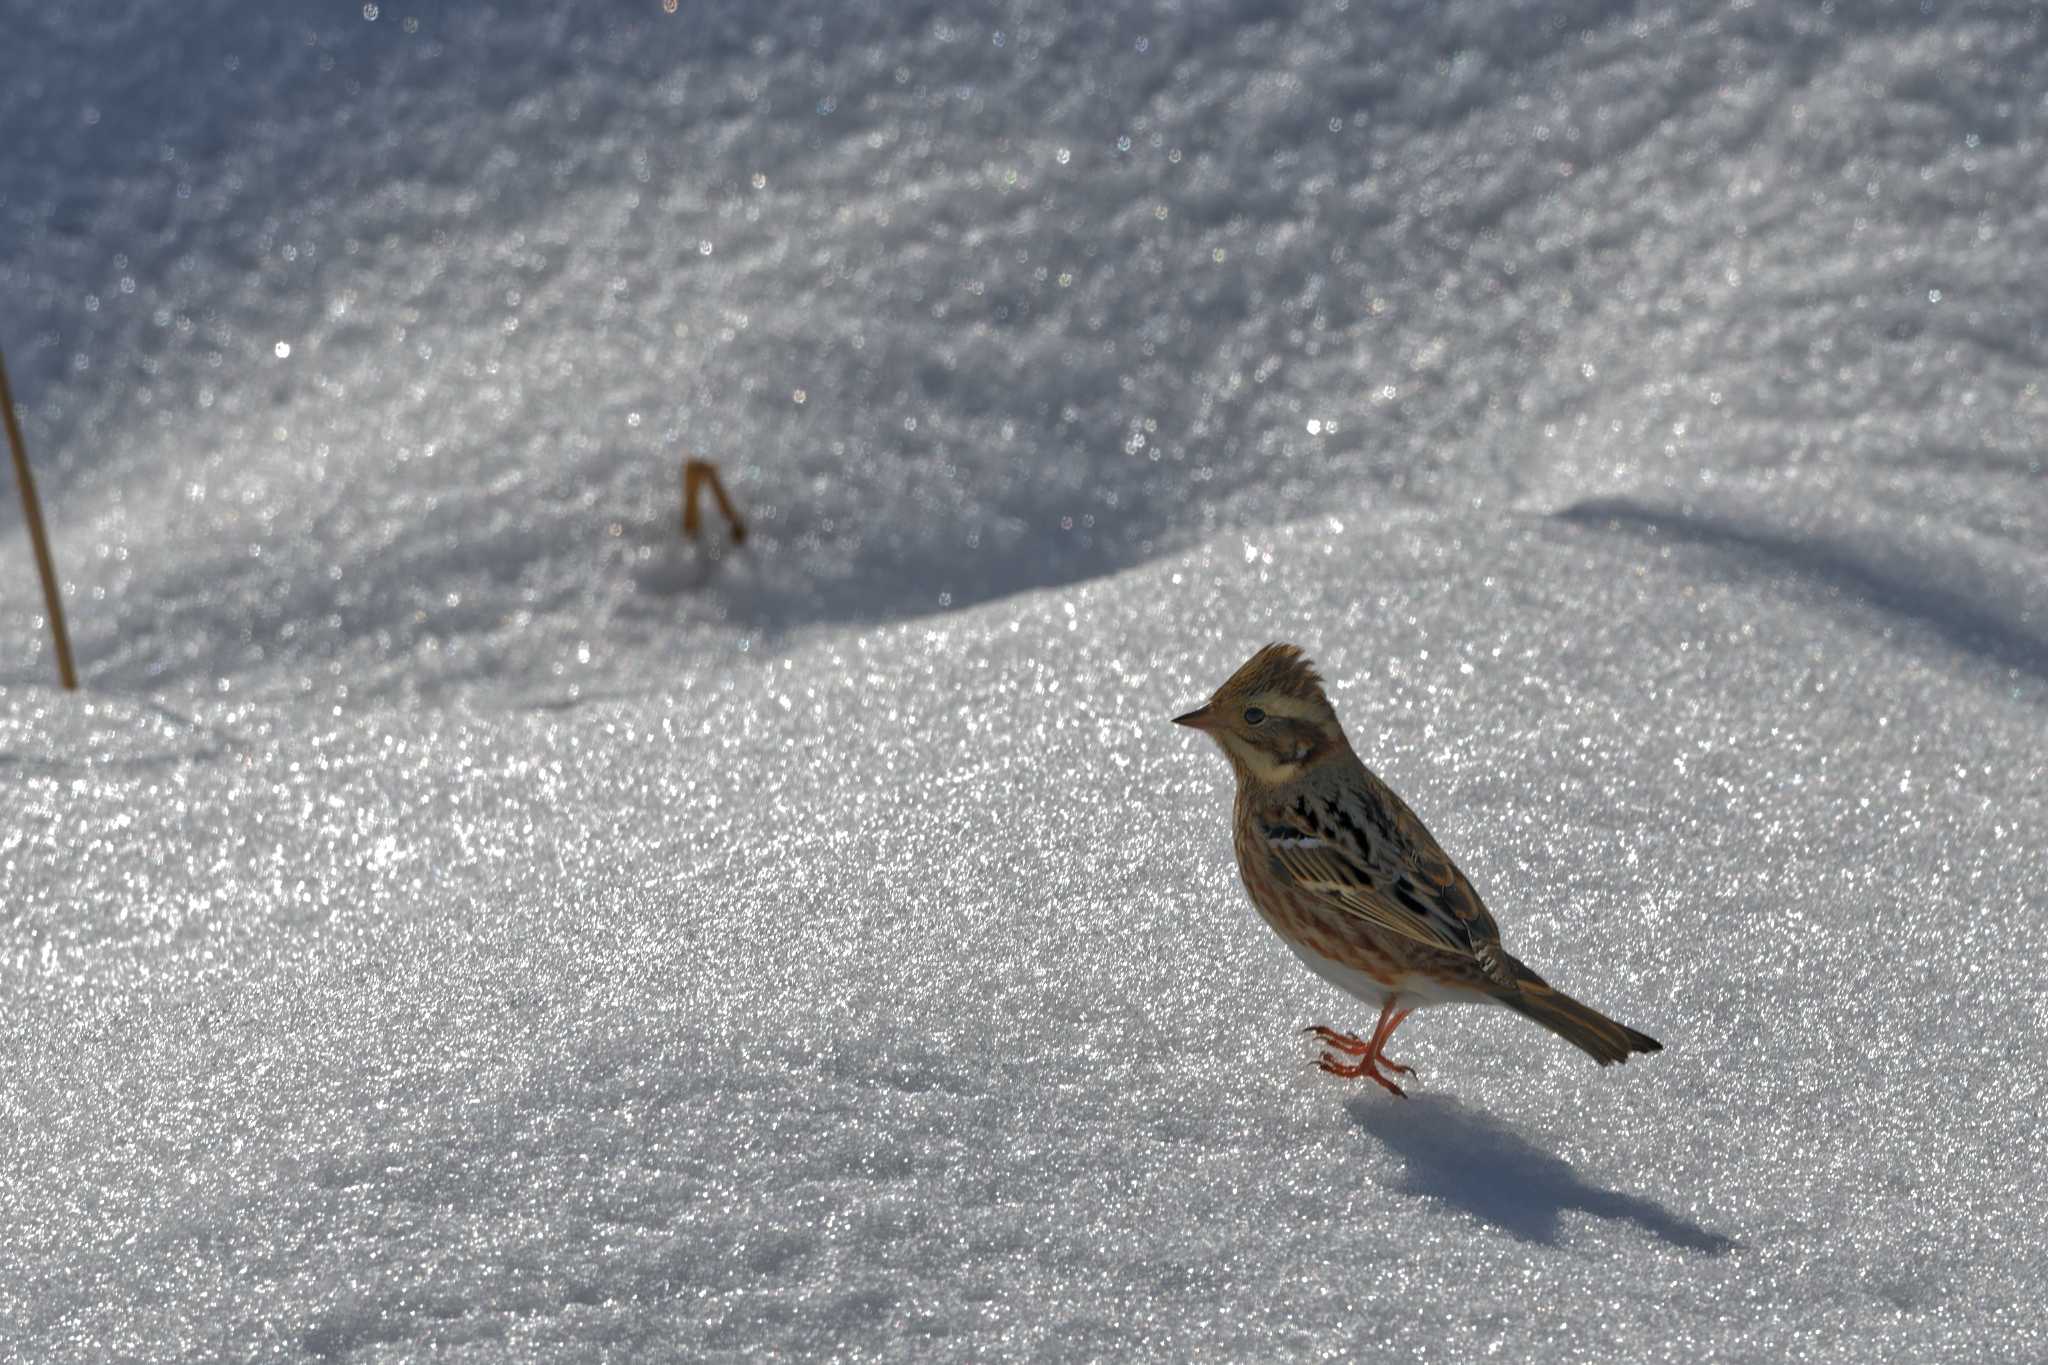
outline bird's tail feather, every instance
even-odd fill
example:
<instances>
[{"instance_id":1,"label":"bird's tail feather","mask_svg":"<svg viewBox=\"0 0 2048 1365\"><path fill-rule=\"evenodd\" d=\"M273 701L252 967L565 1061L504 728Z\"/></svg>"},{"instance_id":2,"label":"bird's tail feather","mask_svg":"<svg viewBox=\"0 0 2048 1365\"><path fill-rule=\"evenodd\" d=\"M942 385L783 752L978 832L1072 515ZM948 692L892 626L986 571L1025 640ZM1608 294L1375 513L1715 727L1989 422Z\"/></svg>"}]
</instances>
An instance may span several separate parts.
<instances>
[{"instance_id":1,"label":"bird's tail feather","mask_svg":"<svg viewBox=\"0 0 2048 1365\"><path fill-rule=\"evenodd\" d=\"M1626 1061L1630 1054L1661 1051L1662 1045L1657 1040L1617 1022L1542 981L1524 967L1517 991L1499 996L1504 1004L1547 1028L1593 1057L1601 1066Z\"/></svg>"}]
</instances>

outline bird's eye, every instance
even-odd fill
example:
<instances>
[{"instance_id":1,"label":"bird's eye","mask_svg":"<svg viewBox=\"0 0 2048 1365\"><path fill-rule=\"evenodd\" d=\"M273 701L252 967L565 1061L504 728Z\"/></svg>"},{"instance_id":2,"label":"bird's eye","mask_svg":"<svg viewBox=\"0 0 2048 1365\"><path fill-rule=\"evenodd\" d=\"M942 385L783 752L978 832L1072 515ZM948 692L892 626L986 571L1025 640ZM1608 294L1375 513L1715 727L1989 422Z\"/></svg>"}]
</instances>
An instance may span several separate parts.
<instances>
[{"instance_id":1,"label":"bird's eye","mask_svg":"<svg viewBox=\"0 0 2048 1365\"><path fill-rule=\"evenodd\" d=\"M1252 726L1259 726L1266 718L1266 713L1259 707L1248 707L1243 714L1243 718L1246 724Z\"/></svg>"}]
</instances>

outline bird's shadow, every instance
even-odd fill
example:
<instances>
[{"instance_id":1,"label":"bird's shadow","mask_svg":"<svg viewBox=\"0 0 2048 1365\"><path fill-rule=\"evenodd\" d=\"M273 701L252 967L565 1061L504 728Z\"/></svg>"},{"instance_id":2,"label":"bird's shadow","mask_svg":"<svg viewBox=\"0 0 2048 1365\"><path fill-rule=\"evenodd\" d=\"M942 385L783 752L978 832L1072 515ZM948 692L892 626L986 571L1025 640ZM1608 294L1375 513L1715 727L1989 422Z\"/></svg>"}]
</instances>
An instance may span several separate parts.
<instances>
[{"instance_id":1,"label":"bird's shadow","mask_svg":"<svg viewBox=\"0 0 2048 1365\"><path fill-rule=\"evenodd\" d=\"M1628 1222L1674 1246L1711 1255L1722 1255L1739 1245L1733 1238L1711 1231L1645 1197L1603 1188L1586 1181L1565 1160L1545 1151L1492 1117L1474 1113L1451 1099L1424 1095L1402 1104L1371 1095L1354 1100L1348 1107L1357 1124L1407 1164L1399 1192L1441 1201L1519 1239L1549 1246L1558 1244L1562 1216L1569 1211Z\"/></svg>"}]
</instances>

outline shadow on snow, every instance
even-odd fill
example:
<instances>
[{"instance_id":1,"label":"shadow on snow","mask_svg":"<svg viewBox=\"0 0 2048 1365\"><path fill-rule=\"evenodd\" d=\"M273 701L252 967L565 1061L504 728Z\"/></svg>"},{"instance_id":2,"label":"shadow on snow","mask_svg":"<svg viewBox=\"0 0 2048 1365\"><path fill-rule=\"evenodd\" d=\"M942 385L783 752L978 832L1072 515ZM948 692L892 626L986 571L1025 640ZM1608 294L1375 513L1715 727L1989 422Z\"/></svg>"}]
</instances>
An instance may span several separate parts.
<instances>
[{"instance_id":1,"label":"shadow on snow","mask_svg":"<svg viewBox=\"0 0 2048 1365\"><path fill-rule=\"evenodd\" d=\"M1469 1110L1450 1099L1425 1095L1402 1103L1368 1095L1347 1106L1360 1127L1407 1163L1400 1192L1440 1201L1525 1241L1557 1246L1562 1215L1569 1212L1628 1222L1672 1245L1711 1255L1723 1254L1738 1245L1732 1238L1709 1230L1644 1197L1606 1189L1586 1181L1563 1159L1544 1151L1497 1120Z\"/></svg>"},{"instance_id":2,"label":"shadow on snow","mask_svg":"<svg viewBox=\"0 0 2048 1365\"><path fill-rule=\"evenodd\" d=\"M1733 519L1653 507L1617 497L1583 501L1553 514L1556 520L1580 526L1696 544L1734 556L1747 567L1797 576L1937 634L1956 648L2048 681L2048 638L1976 590L1943 583L1936 574L1908 559L1886 563L1874 553L1818 535L1742 524Z\"/></svg>"}]
</instances>

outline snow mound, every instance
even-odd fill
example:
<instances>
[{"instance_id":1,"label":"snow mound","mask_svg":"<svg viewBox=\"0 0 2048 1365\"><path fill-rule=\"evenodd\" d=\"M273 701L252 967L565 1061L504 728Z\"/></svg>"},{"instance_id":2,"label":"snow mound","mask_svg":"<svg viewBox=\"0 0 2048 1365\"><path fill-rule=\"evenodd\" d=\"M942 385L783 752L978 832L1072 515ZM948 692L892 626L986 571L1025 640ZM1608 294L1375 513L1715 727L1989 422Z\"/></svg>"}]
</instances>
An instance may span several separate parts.
<instances>
[{"instance_id":1,"label":"snow mound","mask_svg":"<svg viewBox=\"0 0 2048 1365\"><path fill-rule=\"evenodd\" d=\"M2010 1158L2031 1144L2045 1068L2028 1041L2043 905L2024 847L2044 817L2032 752L2043 682L1954 652L1943 631L1820 592L1758 592L1750 565L1555 518L1400 515L1369 529L1310 523L1085 586L818 643L691 690L570 707L383 711L320 721L281 707L215 705L195 729L139 708L17 704L2 734L29 816L18 840L7 1099L17 1124L3 1305L23 1350L339 1353L440 1349L1273 1355L1322 1349L1761 1358L1856 1343L1878 1355L2017 1355L2014 1325L2039 1322L2029 1228L2048 1210ZM1303 971L1248 913L1229 863L1224 765L1167 720L1268 635L1314 649L1354 738L1475 876L1519 954L1669 1049L1607 1072L1504 1011L1429 1011L1401 1034L1424 1083L1410 1105L1317 1074L1294 1029L1362 1014Z\"/></svg>"},{"instance_id":2,"label":"snow mound","mask_svg":"<svg viewBox=\"0 0 2048 1365\"><path fill-rule=\"evenodd\" d=\"M0 98L0 282L11 367L57 546L86 692L57 694L21 533L0 531L0 874L0 1357L27 1359L809 1357L2040 1359L2041 1171L2048 490L2040 475L2042 74L2033 8L1188 3L1146 10L855 4L323 12L199 0L23 10ZM1299 967L1248 911L1229 855L1227 771L1173 716L1274 638L1311 651L1355 742L1474 877L1518 956L1668 1049L1606 1071L1507 1011L1433 1010L1403 1026L1396 1055L1422 1072L1410 1103L1318 1074L1298 1027L1367 1018ZM755 529L745 548L675 534L683 453L717 458Z\"/></svg>"}]
</instances>

